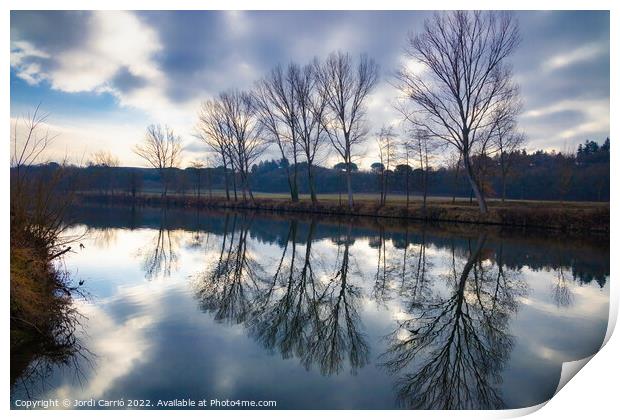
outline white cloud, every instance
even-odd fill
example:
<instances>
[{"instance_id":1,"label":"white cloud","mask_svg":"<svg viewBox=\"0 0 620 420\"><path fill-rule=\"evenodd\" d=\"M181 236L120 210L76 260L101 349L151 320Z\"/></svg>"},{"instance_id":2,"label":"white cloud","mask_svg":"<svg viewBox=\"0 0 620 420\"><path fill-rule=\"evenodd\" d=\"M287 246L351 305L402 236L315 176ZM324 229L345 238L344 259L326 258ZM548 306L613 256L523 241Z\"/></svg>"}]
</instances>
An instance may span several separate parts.
<instances>
[{"instance_id":1,"label":"white cloud","mask_svg":"<svg viewBox=\"0 0 620 420\"><path fill-rule=\"evenodd\" d=\"M526 132L531 143L546 146L547 150L561 150L562 148L574 146L588 138L604 135L610 131L610 107L608 99L595 99L593 100L567 100L556 102L545 107L529 110L522 115L521 123ZM584 115L583 121L572 121L567 118L561 130L555 131L549 130L546 118L554 114L565 112L578 112Z\"/></svg>"},{"instance_id":2,"label":"white cloud","mask_svg":"<svg viewBox=\"0 0 620 420\"><path fill-rule=\"evenodd\" d=\"M67 92L80 92L104 89L110 80L121 68L126 67L135 75L153 80L161 77L152 58L161 48L155 31L140 22L138 18L129 12L94 12L89 17L88 25L90 32L83 35L85 40L82 44L52 56L48 52L37 49L24 40L14 40L11 45L11 64L25 80L35 83L46 78L55 89ZM55 64L45 72L38 66L30 66L32 62L39 58L51 59Z\"/></svg>"},{"instance_id":3,"label":"white cloud","mask_svg":"<svg viewBox=\"0 0 620 420\"><path fill-rule=\"evenodd\" d=\"M590 43L569 51L558 54L551 57L542 64L543 70L549 72L572 65L576 63L583 62L596 58L604 54L608 53L608 47L606 44L598 43Z\"/></svg>"},{"instance_id":4,"label":"white cloud","mask_svg":"<svg viewBox=\"0 0 620 420\"><path fill-rule=\"evenodd\" d=\"M133 121L134 127L123 126L106 116L95 116L89 121L74 121L79 115L65 116L66 121L55 121L64 139L75 138L77 143L58 141L64 145L61 155L67 150L73 155L101 148L113 149L119 156L123 164L142 164L131 152L131 146L141 139L142 131L147 124L157 122L171 126L190 144L200 100L228 88L247 88L269 68L279 62L286 64L290 59L304 64L314 56L322 57L334 50L348 51L356 58L360 51L380 58L383 79L368 100L369 137L359 152L367 152L368 156L358 162L363 168L376 161L377 152L373 134L384 124L399 125L400 117L390 103L399 95L387 82L392 71L401 65L419 74L425 69L420 64L407 58L397 50L403 43L406 28L411 28L424 16L416 14L405 22L395 19L385 23L371 15L348 16L337 21L321 17L320 24L312 14L299 20L317 29L307 30L293 20L265 19L262 15L237 11L220 12L215 33L205 32L209 45L200 42L188 46L182 35L170 37L168 25L158 26L158 19L143 18L131 12L98 11L78 18L87 20L79 45L65 46L57 44L66 40L36 41L37 37L28 38L28 31L15 31L11 44L11 65L15 75L33 86L46 80L54 89L65 92L104 92L114 95L121 109L139 109L149 117ZM572 103L553 104L547 108L528 111L522 119L533 149L539 144L550 148L562 143L582 141L587 137L609 131L609 105L604 98L594 104ZM516 62L516 78L526 89L532 82L523 76L525 70L535 72L538 83L557 76L552 72L579 63L598 62L608 54L609 44L582 37L575 48L556 48L546 61L536 57L535 62L524 60ZM564 127L547 128L543 117L562 107L588 113L584 121L567 120ZM159 60L178 52L175 46L180 46L181 59L173 64ZM374 37L367 29L376 24L387 25L384 33ZM115 77L124 72L128 73L130 86L121 88ZM322 160L329 165L339 160L332 152ZM199 156L194 148L186 153L186 163ZM588 89L594 78L589 79L586 71L582 91ZM261 47L272 42L274 53ZM189 57L187 70L183 61L186 53ZM174 25L184 25L183 20L173 20ZM564 92L561 97L567 99L571 92ZM209 59L202 61L202 55L209 53ZM290 38L283 41L283 33L289 34ZM277 157L277 152L265 157Z\"/></svg>"},{"instance_id":5,"label":"white cloud","mask_svg":"<svg viewBox=\"0 0 620 420\"><path fill-rule=\"evenodd\" d=\"M251 22L248 18L245 12L237 10L231 10L229 11L225 11L224 14L228 29L230 34L234 37L242 37L250 33L251 27Z\"/></svg>"},{"instance_id":6,"label":"white cloud","mask_svg":"<svg viewBox=\"0 0 620 420\"><path fill-rule=\"evenodd\" d=\"M189 104L172 104L165 93L169 82L154 58L163 49L157 32L132 13L124 11L97 11L90 14L88 24L89 32L84 34L85 41L78 46L67 49L53 56L22 40L13 40L11 47L11 66L15 69L17 76L32 84L37 84L44 80L48 81L53 89L69 93L84 92L107 92L116 96L121 106L132 107L146 112L153 118L163 122L178 121L187 111ZM139 87L123 92L113 85L113 78L124 69L134 77L144 82ZM51 60L52 64L42 67L40 59Z\"/></svg>"},{"instance_id":7,"label":"white cloud","mask_svg":"<svg viewBox=\"0 0 620 420\"><path fill-rule=\"evenodd\" d=\"M88 350L94 354L93 360L96 374L92 375L85 383L78 386L71 384L66 384L53 392L57 398L82 399L99 398L114 385L115 381L126 376L135 368L148 360L150 343L147 337L148 328L155 322L152 316L146 315L131 318L120 324L115 322L113 318L100 307L95 305L82 303L77 305L79 312L89 319L89 328L96 329L98 333L97 337L90 340L88 344ZM111 335L115 339L110 339Z\"/></svg>"}]
</instances>

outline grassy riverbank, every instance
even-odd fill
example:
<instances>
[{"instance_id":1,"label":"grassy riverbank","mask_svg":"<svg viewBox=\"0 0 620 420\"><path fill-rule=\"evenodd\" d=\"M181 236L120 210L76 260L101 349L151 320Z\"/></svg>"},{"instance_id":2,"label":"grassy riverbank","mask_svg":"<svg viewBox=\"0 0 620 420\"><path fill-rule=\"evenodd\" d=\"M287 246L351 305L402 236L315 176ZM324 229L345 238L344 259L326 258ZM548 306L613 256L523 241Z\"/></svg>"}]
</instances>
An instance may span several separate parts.
<instances>
[{"instance_id":1,"label":"grassy riverbank","mask_svg":"<svg viewBox=\"0 0 620 420\"><path fill-rule=\"evenodd\" d=\"M346 203L332 197L320 197L318 203L314 204L308 199L302 199L299 203L294 203L284 197L276 196L257 195L254 201L235 200L227 201L222 197L215 198L176 195L170 196L163 200L159 195L145 194L134 197L122 194L104 194L81 193L78 200L86 203L127 204L159 206L163 205L196 208L223 208L335 215L349 215L420 220L432 222L448 222L541 228L570 232L609 232L609 203L575 202L511 201L489 201L489 210L487 214L481 215L476 204L465 200L458 200L454 203L450 200L432 198L424 208L420 200L413 200L408 207L404 200L389 200L385 206L379 205L378 200L372 196L357 197L353 209L349 209Z\"/></svg>"},{"instance_id":2,"label":"grassy riverbank","mask_svg":"<svg viewBox=\"0 0 620 420\"><path fill-rule=\"evenodd\" d=\"M65 228L64 211L70 205L73 196L69 191L60 189L61 182L66 180L61 169L42 177L28 177L15 170L11 180L10 223L10 341L11 363L11 387L17 382L24 386L42 379L47 373L51 365L69 363L79 344L74 332L80 318L73 304L73 296L80 293L78 287L73 285L62 265L62 256L71 250L69 238L62 235Z\"/></svg>"},{"instance_id":3,"label":"grassy riverbank","mask_svg":"<svg viewBox=\"0 0 620 420\"><path fill-rule=\"evenodd\" d=\"M44 363L63 362L74 350L76 341L73 333L77 316L72 304L71 294L75 289L71 287L67 275L53 264L53 257L44 246L38 246L35 239L12 232L10 251L10 338L11 360L11 385L19 378L24 379L34 373L35 366L30 365L35 358L45 358Z\"/></svg>"}]
</instances>

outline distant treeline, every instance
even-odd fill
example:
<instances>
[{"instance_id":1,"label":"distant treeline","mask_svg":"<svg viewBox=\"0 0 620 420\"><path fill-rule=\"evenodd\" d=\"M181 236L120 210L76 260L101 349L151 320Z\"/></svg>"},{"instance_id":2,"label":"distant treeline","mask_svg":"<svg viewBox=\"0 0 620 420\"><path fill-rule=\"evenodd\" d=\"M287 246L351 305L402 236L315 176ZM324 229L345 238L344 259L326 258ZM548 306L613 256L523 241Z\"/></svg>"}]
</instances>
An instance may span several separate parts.
<instances>
[{"instance_id":1,"label":"distant treeline","mask_svg":"<svg viewBox=\"0 0 620 420\"><path fill-rule=\"evenodd\" d=\"M506 199L609 201L610 193L610 151L609 138L601 144L591 140L579 145L576 153L562 153L539 151L529 153L524 150L511 153L511 169L506 179ZM92 165L85 167L64 167L65 171L73 172L73 185L79 191L89 191L105 194L120 193L134 195L151 192L159 192L161 185L160 172L155 169L145 168L114 167L102 165ZM185 168L169 168L170 193L207 196L224 189L225 176L223 167ZM470 185L463 170L455 167L428 167L428 195L450 197L468 197L472 194ZM256 191L287 194L289 187L287 181L287 161L277 160L263 160L251 167L252 188ZM407 184L412 195L420 194L423 188L424 170L401 164L396 166L394 170L385 171L388 194L406 194ZM485 191L489 197L502 198L502 184L499 157L488 157L483 160L479 158L475 163ZM343 164L338 164L331 168L316 165L315 174L318 193L346 193ZM381 189L381 172L375 169L354 167L352 183L354 193L379 193ZM307 193L305 175L305 163L298 163L300 193ZM55 162L30 168L30 170L43 175L59 166Z\"/></svg>"}]
</instances>

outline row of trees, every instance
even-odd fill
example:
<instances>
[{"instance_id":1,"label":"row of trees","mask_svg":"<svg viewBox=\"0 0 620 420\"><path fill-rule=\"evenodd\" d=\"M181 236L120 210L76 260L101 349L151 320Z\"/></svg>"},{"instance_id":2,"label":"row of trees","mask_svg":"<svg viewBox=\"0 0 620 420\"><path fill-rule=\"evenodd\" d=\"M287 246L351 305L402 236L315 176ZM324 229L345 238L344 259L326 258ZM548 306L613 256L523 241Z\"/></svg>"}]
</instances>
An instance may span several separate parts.
<instances>
[{"instance_id":1,"label":"row of trees","mask_svg":"<svg viewBox=\"0 0 620 420\"><path fill-rule=\"evenodd\" d=\"M486 197L501 199L566 200L608 201L610 165L609 139L599 143L589 140L579 146L576 153L545 151L528 152L521 150L472 160ZM414 196L423 203L428 196L440 196L452 198L473 198L470 184L456 154L445 162L439 160L441 156L425 146L425 142L409 142L407 147L397 140L392 143L382 160L364 168L352 164L351 185L356 193L377 194L379 200L392 198L405 200ZM123 193L131 196L164 188L164 181L168 183L168 193L214 198L224 195L226 179L232 184L233 176L232 170L193 162L186 169L170 168L162 179L159 169L115 167L115 165L95 163L94 159L86 168L65 168L65 171L75 171L80 182L76 183L77 188L101 194ZM250 177L261 192L278 193L289 191L289 176L293 171L293 165L283 160L261 160L251 166ZM317 164L312 167L316 194L340 194L346 191L344 164L340 163L331 168ZM306 161L296 164L298 174L299 194L310 194Z\"/></svg>"},{"instance_id":2,"label":"row of trees","mask_svg":"<svg viewBox=\"0 0 620 420\"><path fill-rule=\"evenodd\" d=\"M286 67L278 65L267 76L255 83L253 91L242 91L234 90L222 93L218 97L202 102L196 136L207 144L226 173L230 169L233 174L240 173L244 198L246 193L253 199L249 177L252 165L268 146L273 145L278 150L282 162L290 162L292 166L286 166L288 188L292 202L299 202L299 163L304 160L309 192L313 203L317 202L316 188L313 168L322 148L329 142L345 165L349 203L353 205L353 194L351 180L354 146L363 140L366 131L364 102L378 80L378 68L374 61L363 55L356 63L348 53L332 53L323 63L316 59L303 67L293 62ZM225 183L226 197L230 199L228 178Z\"/></svg>"},{"instance_id":3,"label":"row of trees","mask_svg":"<svg viewBox=\"0 0 620 420\"><path fill-rule=\"evenodd\" d=\"M162 198L173 188L178 192L185 192L191 187L200 195L201 185L224 190L226 199L253 199L252 182L259 183L262 191L279 192L287 189L293 202L299 201L300 192L307 192L315 204L320 184L321 192L339 192L346 188L349 206L353 206L353 192L379 192L381 204L385 204L390 192L405 194L409 205L411 192L419 192L425 207L428 194L476 197L481 212L486 212L486 197L493 196L514 198L604 200L609 196L609 142L601 146L590 141L581 146L576 155L539 152L528 154L523 151L525 135L518 130L516 121L521 108L518 88L514 82L507 59L519 43L517 24L508 13L480 12L452 12L439 14L428 20L420 33L409 38L405 52L410 64L398 70L392 81L400 93L395 104L402 117L401 128L385 125L376 133L377 161L370 167L377 181L369 181L373 176L358 170L360 146L367 138L366 103L378 80L378 65L364 54L357 59L346 53L336 51L323 60L315 59L303 66L295 63L275 67L248 91L230 90L202 102L194 135L210 148L203 160L193 162L187 173L178 169L181 163L182 139L168 126L150 125L142 142L133 151L158 173L155 180L149 171L123 169L112 177L110 169L119 166L119 160L106 150L93 154L88 170L90 176L80 182L81 187L90 186L105 192L121 189L135 195L145 186L161 187ZM328 156L337 156L339 161L331 170L322 166ZM267 161L267 148L280 155L276 161Z\"/></svg>"},{"instance_id":4,"label":"row of trees","mask_svg":"<svg viewBox=\"0 0 620 420\"><path fill-rule=\"evenodd\" d=\"M518 25L509 13L458 11L438 14L426 21L422 32L410 36L405 50L406 58L417 66L404 65L398 70L393 82L400 92L396 108L401 112L406 141L402 142L406 165L415 157L424 173L428 172L430 150L455 153L483 214L487 211L483 181L483 167L474 164L487 156L498 155L502 166L502 179L506 178L510 165L504 160L522 145L524 137L516 128L516 117L521 109L518 86L512 81L512 72L507 60L519 43ZM291 63L285 67L279 65L247 91L229 90L202 103L195 135L207 144L226 174L226 198L230 200L229 169L236 200L237 174L244 199L253 197L250 179L251 166L273 144L284 161L292 164L286 168L288 188L293 202L299 201L299 162L305 162L306 178L312 201L317 202L314 167L323 147L328 144L341 161L345 176L349 207L353 206L352 175L357 146L365 140L368 130L365 119L367 99L378 82L378 65L364 54L356 60L348 53L334 52L324 60L315 59L306 65ZM163 171L172 167L180 149L180 139L170 130L151 125L143 144L134 150L153 167ZM396 147L393 129L385 126L378 135L380 161L376 169L382 174L381 203L386 201L387 179L384 174L395 162Z\"/></svg>"},{"instance_id":5,"label":"row of trees","mask_svg":"<svg viewBox=\"0 0 620 420\"><path fill-rule=\"evenodd\" d=\"M501 199L608 201L610 167L609 138L600 143L589 140L579 146L576 153L538 151L529 153L523 150L473 160L474 166L483 177L481 183L485 196ZM439 166L434 166L438 156L431 151L426 154L423 141L421 150L416 142L411 142L415 147L405 148L396 143L398 153L389 152L390 157L366 167L352 165L351 178L352 188L358 193L377 194L379 200L396 199L405 201L414 196L423 203L428 196L444 196L455 201L458 197L473 198L469 182L456 155ZM85 168L64 167L66 173L73 172L74 188L104 195L123 193L135 197L141 193L165 189L164 180L168 185L167 190L177 195L192 195L199 198L203 195L210 198L223 197L227 177L230 183L234 174L221 166L203 165L199 162L193 162L185 169L169 168L163 177L158 169L118 167L109 163L97 163L94 158ZM278 193L289 191L289 176L293 169L290 162L272 159L260 161L251 166L250 176L261 192ZM346 191L344 164L340 163L331 168L316 164L312 170L317 194L341 194ZM299 194L310 194L306 163L300 161L297 165L299 188ZM34 168L28 170L47 171L56 164Z\"/></svg>"}]
</instances>

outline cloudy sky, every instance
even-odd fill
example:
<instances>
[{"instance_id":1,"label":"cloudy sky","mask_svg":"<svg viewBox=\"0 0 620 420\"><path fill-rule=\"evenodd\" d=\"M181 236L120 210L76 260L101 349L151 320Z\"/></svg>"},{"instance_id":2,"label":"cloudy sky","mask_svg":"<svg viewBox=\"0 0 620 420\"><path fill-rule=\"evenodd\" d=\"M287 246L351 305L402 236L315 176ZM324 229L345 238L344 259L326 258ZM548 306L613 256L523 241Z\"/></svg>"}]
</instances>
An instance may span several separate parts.
<instances>
[{"instance_id":1,"label":"cloudy sky","mask_svg":"<svg viewBox=\"0 0 620 420\"><path fill-rule=\"evenodd\" d=\"M142 138L146 125L157 122L170 125L185 138L185 164L204 155L205 147L191 137L200 101L229 88L247 88L276 64L292 61L304 63L316 56L323 57L335 50L369 54L381 65L381 82L368 102L368 120L372 133L384 123L398 123L392 104L396 93L389 83L401 60L408 33L418 31L429 12L408 11L364 12L51 12L13 12L11 16L11 118L16 121L40 103L49 116L50 131L60 134L53 143L52 158L66 155L74 161L86 161L92 152L103 149L112 151L124 165L144 165L130 150ZM525 107L519 123L529 138L528 149L571 150L586 139L601 141L609 135L609 12L516 12L521 28L522 43L512 59L516 79L521 87ZM368 139L367 153L373 154L373 139Z\"/></svg>"}]
</instances>

